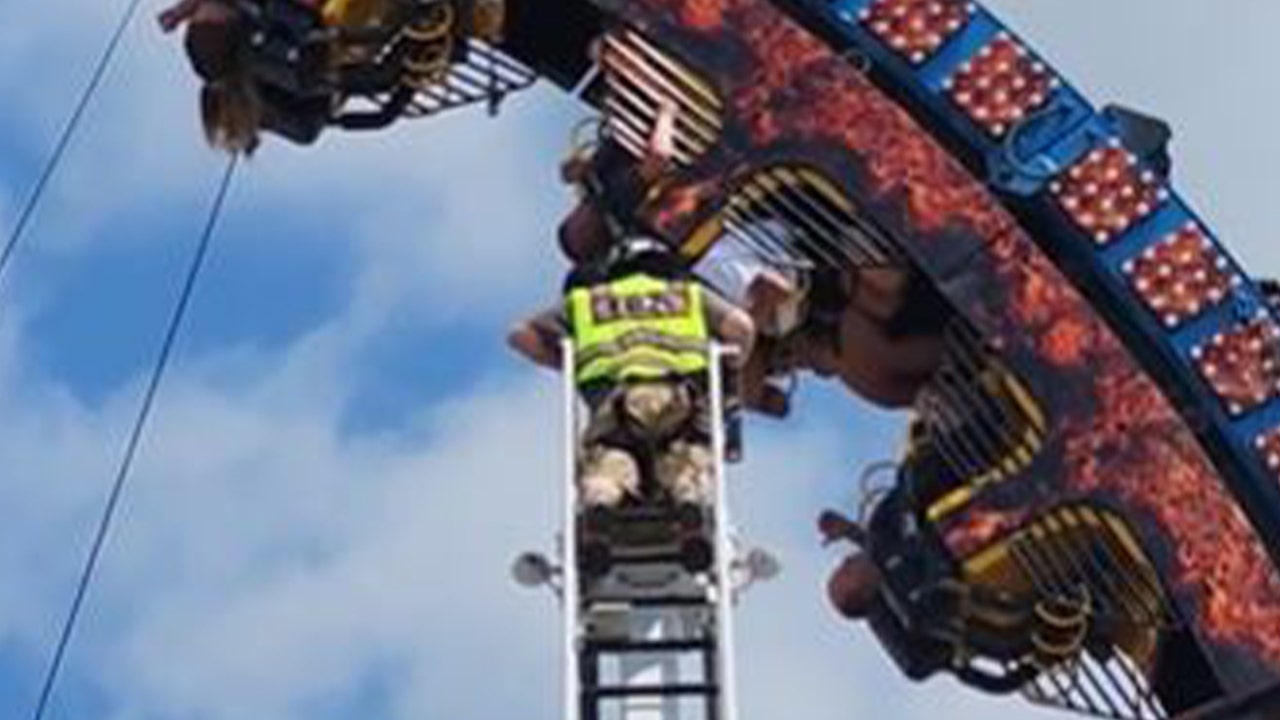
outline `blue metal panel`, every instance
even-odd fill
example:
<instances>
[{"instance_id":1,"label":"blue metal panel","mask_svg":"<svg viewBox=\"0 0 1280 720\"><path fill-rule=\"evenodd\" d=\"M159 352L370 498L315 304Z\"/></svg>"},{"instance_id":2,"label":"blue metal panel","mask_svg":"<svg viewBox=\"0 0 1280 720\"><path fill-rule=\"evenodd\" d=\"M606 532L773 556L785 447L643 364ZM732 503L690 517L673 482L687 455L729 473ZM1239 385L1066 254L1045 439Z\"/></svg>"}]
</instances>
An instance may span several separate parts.
<instances>
[{"instance_id":1,"label":"blue metal panel","mask_svg":"<svg viewBox=\"0 0 1280 720\"><path fill-rule=\"evenodd\" d=\"M996 189L1024 196L1034 195L1060 169L1074 160L1090 144L1081 135L1091 121L1096 121L1095 131L1105 131L1101 118L1083 95L1064 82L1054 90L1048 103L1005 139L991 137L952 102L946 92L945 84L964 64L999 36L1006 35L1029 47L985 9L977 8L966 26L944 44L934 56L918 66L911 63L866 31L860 20L860 12L872 4L872 0L837 0L828 7L854 46L892 76L919 101L943 119L948 127L984 156L988 178Z\"/></svg>"},{"instance_id":2,"label":"blue metal panel","mask_svg":"<svg viewBox=\"0 0 1280 720\"><path fill-rule=\"evenodd\" d=\"M1105 147L1121 134L1115 121L1097 112L1081 94L1063 80L1045 106L1004 139L994 138L970 119L947 95L946 80L1002 32L1027 46L986 10L976 6L969 23L919 66L882 43L862 22L859 14L875 0L795 0L804 3L846 41L846 48L868 58L923 124L936 135L949 140L983 161L989 186L1012 197L1042 198L1047 201L1018 205L1019 216L1040 244L1061 257L1068 257L1079 282L1105 290L1092 298L1113 318L1119 318L1130 347L1174 396L1192 399L1196 406L1182 409L1251 515L1258 529L1271 536L1273 554L1280 553L1280 486L1254 445L1259 434L1280 426L1280 400L1273 400L1238 417L1232 417L1196 367L1191 352L1217 334L1234 330L1266 309L1258 289L1188 205L1171 188L1159 209L1101 247L1048 197L1050 181L1096 148ZM1243 281L1232 289L1225 301L1176 328L1168 328L1138 297L1123 271L1123 265L1189 222L1194 220Z\"/></svg>"}]
</instances>

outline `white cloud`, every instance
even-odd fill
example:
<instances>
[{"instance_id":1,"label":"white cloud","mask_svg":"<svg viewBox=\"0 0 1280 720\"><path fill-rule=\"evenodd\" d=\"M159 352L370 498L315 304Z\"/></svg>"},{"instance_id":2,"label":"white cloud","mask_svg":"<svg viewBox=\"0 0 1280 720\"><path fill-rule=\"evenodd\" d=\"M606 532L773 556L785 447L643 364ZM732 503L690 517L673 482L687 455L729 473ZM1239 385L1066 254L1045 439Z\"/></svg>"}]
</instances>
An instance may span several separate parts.
<instances>
[{"instance_id":1,"label":"white cloud","mask_svg":"<svg viewBox=\"0 0 1280 720\"><path fill-rule=\"evenodd\" d=\"M162 398L119 519L78 643L68 665L69 675L106 691L134 717L299 717L325 699L347 697L364 676L390 663L414 674L446 676L468 667L476 675L452 678L480 691L485 667L497 671L512 662L519 676L535 672L539 647L552 648L538 628L555 617L538 598L524 597L506 578L506 565L518 550L546 534L554 507L555 433L549 424L529 421L556 405L546 383L497 381L472 396L444 403L424 413L410 438L343 438L335 406L309 392L311 387L338 382L323 369L341 366L340 359L318 358L316 362L287 362L232 397L207 386L200 371L191 368L175 376ZM26 469L22 476L0 485L22 514L4 525L0 558L3 611L0 638L19 641L41 654L81 550L84 532L97 508L134 389L124 391L97 414L78 406L32 375L8 370L5 389L26 388L0 400L9 423L0 434L0 467ZM517 690L535 698L548 681ZM409 697L407 687L393 689L397 700Z\"/></svg>"},{"instance_id":2,"label":"white cloud","mask_svg":"<svg viewBox=\"0 0 1280 720\"><path fill-rule=\"evenodd\" d=\"M315 717L345 706L369 683L380 684L391 720L452 715L497 716L517 707L538 717L557 714L557 613L549 597L520 590L507 577L508 562L525 547L549 546L556 519L559 469L556 383L546 376L486 380L477 390L425 409L402 435L350 438L340 432L340 401L312 389L342 385L349 325L339 321L274 357L230 361L258 365L257 379L226 391L217 357L178 370L161 399L69 663L61 703L74 702L77 687L105 693L118 719L151 718ZM955 699L945 684L917 696L864 634L836 620L824 606L821 581L834 559L817 550L812 524L818 497L831 496L849 452L840 427L766 433L747 448L753 460L734 481L739 523L749 538L780 552L787 566L782 580L752 590L739 617L743 717L765 718L800 709L813 720L837 720L863 709L888 717L905 717L931 698ZM0 640L17 640L36 654L43 652L81 550L84 531L96 511L137 387L123 390L97 411L79 406L17 359L23 348L11 338L0 358L0 415L14 419L0 434L0 467L27 467L29 481L0 485L24 503L23 523L4 525L2 538L0 560L0 588L23 588L3 600ZM973 697L959 702L988 718L989 702Z\"/></svg>"}]
</instances>

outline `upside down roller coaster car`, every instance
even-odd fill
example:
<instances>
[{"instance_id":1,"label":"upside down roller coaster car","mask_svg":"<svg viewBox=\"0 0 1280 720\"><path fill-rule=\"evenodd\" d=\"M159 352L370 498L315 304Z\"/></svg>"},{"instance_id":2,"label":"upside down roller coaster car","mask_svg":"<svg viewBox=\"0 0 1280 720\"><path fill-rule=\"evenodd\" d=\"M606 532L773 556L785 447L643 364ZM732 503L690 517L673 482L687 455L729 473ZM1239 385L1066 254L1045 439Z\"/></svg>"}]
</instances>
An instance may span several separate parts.
<instances>
[{"instance_id":1,"label":"upside down roller coaster car","mask_svg":"<svg viewBox=\"0 0 1280 720\"><path fill-rule=\"evenodd\" d=\"M1170 185L1163 128L1127 111L1098 111L984 8L962 0L511 0L430 0L405 5L397 23L335 30L288 0L245 1L264 10L252 46L264 59L262 80L290 97L324 97L310 127L287 135L312 140L323 125L370 127L512 92L542 76L599 108L612 141L639 156L661 100L680 105L674 173L644 210L650 223L693 262L724 236L737 237L762 254L833 267L903 266L925 275L952 306L945 358L916 401L914 425L894 484L870 513L868 551L884 577L869 620L903 671L918 679L944 669L989 692L1020 691L1033 701L1115 718L1160 718L1211 706L1245 717L1275 717L1280 655L1280 326L1257 288ZM763 220L790 226L785 236L760 232Z\"/></svg>"}]
</instances>

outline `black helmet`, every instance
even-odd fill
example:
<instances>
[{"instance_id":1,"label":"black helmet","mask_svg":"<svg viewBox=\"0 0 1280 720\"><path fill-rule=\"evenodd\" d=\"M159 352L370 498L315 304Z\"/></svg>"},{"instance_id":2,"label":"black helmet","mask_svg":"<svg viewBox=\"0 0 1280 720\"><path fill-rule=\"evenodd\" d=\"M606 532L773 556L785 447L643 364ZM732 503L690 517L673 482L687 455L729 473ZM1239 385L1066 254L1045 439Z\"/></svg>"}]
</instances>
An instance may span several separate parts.
<instances>
[{"instance_id":1,"label":"black helmet","mask_svg":"<svg viewBox=\"0 0 1280 720\"><path fill-rule=\"evenodd\" d=\"M643 236L633 236L625 239L611 249L606 260L609 277L615 278L634 273L642 273L666 279L677 279L688 275L688 271L678 254L666 243L653 237Z\"/></svg>"}]
</instances>

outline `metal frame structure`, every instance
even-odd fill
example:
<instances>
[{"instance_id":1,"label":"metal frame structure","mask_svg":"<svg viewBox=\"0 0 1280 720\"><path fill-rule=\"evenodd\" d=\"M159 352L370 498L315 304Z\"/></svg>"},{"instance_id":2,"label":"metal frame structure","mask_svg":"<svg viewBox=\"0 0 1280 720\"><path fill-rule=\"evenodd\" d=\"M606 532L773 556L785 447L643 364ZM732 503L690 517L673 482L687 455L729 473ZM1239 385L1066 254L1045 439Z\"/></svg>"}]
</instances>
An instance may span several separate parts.
<instances>
[{"instance_id":1,"label":"metal frame structure","mask_svg":"<svg viewBox=\"0 0 1280 720\"><path fill-rule=\"evenodd\" d=\"M1172 184L1157 160L1143 155L1125 131L1125 108L1096 108L1024 40L979 2L945 0L940 6L963 8L963 18L938 31L936 48L917 49L892 33L878 34L881 13L907 7L906 23L925 4L902 0L776 0L839 50L868 60L872 77L995 192L1004 204L1094 299L1094 306L1178 406L1268 548L1273 562L1280 562L1280 452L1280 382L1269 369L1256 397L1238 398L1224 392L1218 377L1241 371L1213 366L1214 349L1259 343L1274 347L1280 335L1280 319L1241 265ZM975 107L961 103L962 81L996 60L1001 46L1012 48L1022 81L1046 81L1038 104L1019 111L1019 119L997 132L978 119ZM1112 160L1130 167L1137 194L1151 194L1115 227L1100 231L1086 220L1088 212L1073 212L1072 177L1108 172ZM1171 299L1145 291L1144 263L1153 267L1179 239L1196 246L1195 267L1176 267L1184 277L1198 271L1222 277L1225 286L1204 294L1178 314L1168 310ZM1245 361L1269 368L1270 356Z\"/></svg>"},{"instance_id":2,"label":"metal frame structure","mask_svg":"<svg viewBox=\"0 0 1280 720\"><path fill-rule=\"evenodd\" d=\"M875 249L878 230L907 241L904 251L967 318L1019 360L1029 391L1102 368L1111 384L1079 382L1078 403L1045 391L1046 411L1083 429L1099 410L1087 404L1105 395L1118 431L1074 430L1099 446L1136 434L1129 457L1180 457L1184 491L1213 501L1219 528L1171 508L1175 502L1150 492L1155 483L1125 482L1140 473L1118 461L1098 473L1126 511L1146 519L1145 539L1176 544L1161 556L1193 548L1201 576L1178 574L1174 596L1195 621L1205 621L1200 588L1227 588L1265 576L1271 584L1249 599L1273 622L1280 612L1274 587L1280 542L1280 314L1170 183L1165 138L1133 131L1134 112L1097 109L993 14L970 0L701 0L676 13L671 0L565 0L551 13L512 15L511 34L466 63L444 51L406 86L393 62L395 85L356 95L372 103L373 113L327 119L350 128L369 127L482 99L494 100L533 81L536 72L575 85L601 47L604 76L583 85L584 98L604 109L613 139L638 155L662 96L682 107L674 157L683 172L665 191L669 210L691 197L710 212L723 200L723 228L754 241L762 255L795 249L759 227L776 218L808 223L813 238L802 249L835 268L860 255L860 241ZM744 565L731 556L723 462L725 443L718 363L712 363L716 509L708 523L712 569L681 574L676 560L628 557L633 574L606 583L582 574L575 482L579 423L576 391L566 379L566 481L560 568L541 561L533 569L548 582L556 571L564 605L567 713L574 720L597 720L601 700L622 698L623 717L648 720L679 714L669 696L704 693L711 717L733 718L732 622L733 574ZM914 191L952 190L974 180L969 215L944 209L912 217L892 191L873 193L859 171L903 154L895 144L829 132L856 118L876 118L936 169L955 159L963 172L921 173L903 163L888 163ZM1280 671L1280 650L1255 643L1237 627L1217 627L1197 641L1215 653L1225 692L1239 694ZM1061 498L1103 494L1095 478L1046 460L1046 477L1018 487L1023 505L1040 501L1049 487ZM664 215L665 232L691 238L681 248L693 258L722 236L716 225L674 210ZM682 633L692 625L711 638L701 684L681 685L679 661L657 657L691 647ZM1028 312L1003 325L995 317L1034 284L1058 288L1049 325ZM827 75L809 85L757 72L752 63L789 69L806 57ZM1204 541L1222 528L1249 563L1230 573L1212 561L1220 543ZM964 557L988 539L958 520L950 525L948 553ZM830 100L832 127L813 133L811 111L798 120L774 112L779 104L812 109ZM618 655L621 685L600 686L601 654ZM988 482L975 482L960 499L976 519ZM732 190L739 166L763 171L735 197L708 189ZM773 164L794 154L835 179ZM959 447L977 460L998 460L1001 447L987 439L988 449ZM738 133L760 109L777 126ZM662 615L662 593L674 589L684 609ZM783 147L776 137L819 136L822 144ZM1026 451L1027 461L1006 472L1027 481L1036 452ZM745 51L725 62L716 39ZM1172 443L1132 426L1179 434ZM955 401L964 384L939 385ZM769 33L798 20L790 36ZM1240 647L1259 660L1245 669ZM986 411L980 418L994 426L1003 420ZM1121 408L1139 407L1136 423ZM634 30L602 37L613 26ZM848 97L823 96L837 87ZM658 696L647 705L632 696Z\"/></svg>"},{"instance_id":3,"label":"metal frame structure","mask_svg":"<svg viewBox=\"0 0 1280 720\"><path fill-rule=\"evenodd\" d=\"M564 469L561 486L561 523L557 568L541 563L543 581L558 575L562 630L562 692L565 720L695 720L737 720L733 627L733 612L743 573L752 574L749 563L737 557L729 516L725 466L727 444L722 360L727 356L722 348L712 345L709 381L714 480L714 504L708 526L713 544L713 562L705 572L690 571L671 553L653 552L622 559L603 577L588 579L582 569L580 522L577 495L579 441L583 425L573 369L576 358L571 343L562 345L564 379L562 396Z\"/></svg>"}]
</instances>

